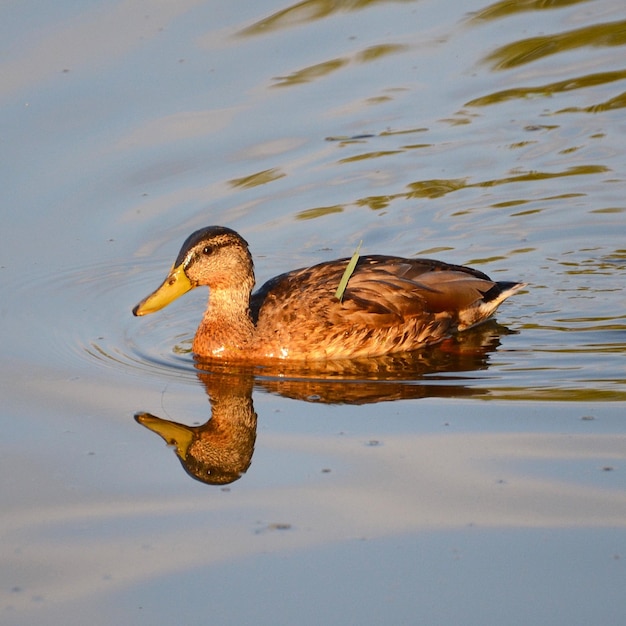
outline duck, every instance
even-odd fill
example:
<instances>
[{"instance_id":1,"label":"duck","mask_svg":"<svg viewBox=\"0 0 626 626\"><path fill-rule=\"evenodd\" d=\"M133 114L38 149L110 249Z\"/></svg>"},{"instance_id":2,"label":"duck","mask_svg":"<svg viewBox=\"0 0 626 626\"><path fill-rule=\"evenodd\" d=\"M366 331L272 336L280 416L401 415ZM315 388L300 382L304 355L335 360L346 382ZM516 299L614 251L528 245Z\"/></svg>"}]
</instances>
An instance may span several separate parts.
<instances>
[{"instance_id":1,"label":"duck","mask_svg":"<svg viewBox=\"0 0 626 626\"><path fill-rule=\"evenodd\" d=\"M133 308L134 316L143 316L160 310L190 290L204 285L209 289L208 303L192 343L192 351L197 359L254 363L268 360L311 361L365 358L419 350L487 321L503 301L524 287L527 283L495 281L479 270L432 259L379 255L361 255L350 272L348 257L286 272L269 280L253 293L255 282L253 259L246 240L235 231L223 226L207 226L192 233L184 242L173 265L162 284ZM344 291L339 294L338 285L349 276Z\"/></svg>"}]
</instances>

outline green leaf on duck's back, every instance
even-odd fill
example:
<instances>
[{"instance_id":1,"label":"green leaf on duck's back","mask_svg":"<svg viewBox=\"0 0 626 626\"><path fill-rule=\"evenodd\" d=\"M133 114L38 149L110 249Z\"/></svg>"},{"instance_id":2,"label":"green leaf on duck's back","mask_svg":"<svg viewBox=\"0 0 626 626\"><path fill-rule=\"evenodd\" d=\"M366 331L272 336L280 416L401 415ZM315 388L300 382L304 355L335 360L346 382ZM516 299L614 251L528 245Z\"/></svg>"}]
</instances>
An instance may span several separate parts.
<instances>
[{"instance_id":1,"label":"green leaf on duck's back","mask_svg":"<svg viewBox=\"0 0 626 626\"><path fill-rule=\"evenodd\" d=\"M335 297L341 302L346 288L349 280L354 271L359 258L359 252L362 244L362 240L361 240L347 266L342 277L338 287L335 293Z\"/></svg>"}]
</instances>

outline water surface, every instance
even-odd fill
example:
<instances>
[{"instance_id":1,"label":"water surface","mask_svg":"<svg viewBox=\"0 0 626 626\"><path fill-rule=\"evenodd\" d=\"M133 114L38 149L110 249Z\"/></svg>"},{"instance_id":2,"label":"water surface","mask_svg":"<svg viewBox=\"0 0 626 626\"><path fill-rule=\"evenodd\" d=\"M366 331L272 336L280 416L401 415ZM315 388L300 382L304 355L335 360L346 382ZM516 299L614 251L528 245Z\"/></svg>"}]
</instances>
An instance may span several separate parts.
<instances>
[{"instance_id":1,"label":"water surface","mask_svg":"<svg viewBox=\"0 0 626 626\"><path fill-rule=\"evenodd\" d=\"M626 616L623 593L626 583L626 401L626 206L624 202L626 39L623 5L615 0L557 2L299 2L65 2L50 7L23 1L3 10L0 95L3 113L0 279L2 283L2 486L0 596L2 623L272 624L317 623L622 624ZM130 308L161 282L187 234L207 224L228 225L250 241L258 283L288 269L351 254L362 239L362 252L430 257L475 266L496 279L528 281L529 286L502 306L495 321L423 353L303 372L290 366L197 369L189 348L207 294L198 290L151 317L133 319ZM218 480L212 465L190 465L185 447L169 447L134 416L150 414L168 436L195 437L234 460L233 480Z\"/></svg>"}]
</instances>

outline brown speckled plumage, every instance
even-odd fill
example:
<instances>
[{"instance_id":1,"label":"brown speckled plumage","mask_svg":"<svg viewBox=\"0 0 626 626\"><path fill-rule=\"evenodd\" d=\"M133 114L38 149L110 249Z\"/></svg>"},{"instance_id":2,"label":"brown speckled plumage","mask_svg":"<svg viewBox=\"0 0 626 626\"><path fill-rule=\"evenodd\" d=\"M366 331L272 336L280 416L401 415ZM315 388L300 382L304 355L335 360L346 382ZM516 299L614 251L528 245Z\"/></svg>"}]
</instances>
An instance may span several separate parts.
<instances>
[{"instance_id":1,"label":"brown speckled plumage","mask_svg":"<svg viewBox=\"0 0 626 626\"><path fill-rule=\"evenodd\" d=\"M360 257L340 302L334 295L350 259L340 259L285 273L270 280L251 296L254 280L253 262L246 242L235 232L224 227L212 226L197 231L186 240L168 277L160 288L134 308L134 314L140 315L157 310L189 289L201 285L209 286L209 304L193 341L193 352L200 357L252 361L269 359L312 360L366 357L413 350L438 342L451 334L481 323L491 316L502 301L523 287L524 283L496 282L478 270L427 259L411 259L389 256L369 255Z\"/></svg>"}]
</instances>

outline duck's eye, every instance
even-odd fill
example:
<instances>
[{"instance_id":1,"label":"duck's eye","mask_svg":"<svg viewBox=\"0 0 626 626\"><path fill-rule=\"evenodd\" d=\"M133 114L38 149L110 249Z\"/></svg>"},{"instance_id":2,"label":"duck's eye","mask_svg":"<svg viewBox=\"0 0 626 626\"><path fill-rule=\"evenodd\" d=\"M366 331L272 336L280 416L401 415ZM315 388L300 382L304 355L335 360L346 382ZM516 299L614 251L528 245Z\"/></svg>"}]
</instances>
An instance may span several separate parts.
<instances>
[{"instance_id":1,"label":"duck's eye","mask_svg":"<svg viewBox=\"0 0 626 626\"><path fill-rule=\"evenodd\" d=\"M203 248L202 253L207 256L212 254L214 251L214 247L209 245L208 245Z\"/></svg>"}]
</instances>

